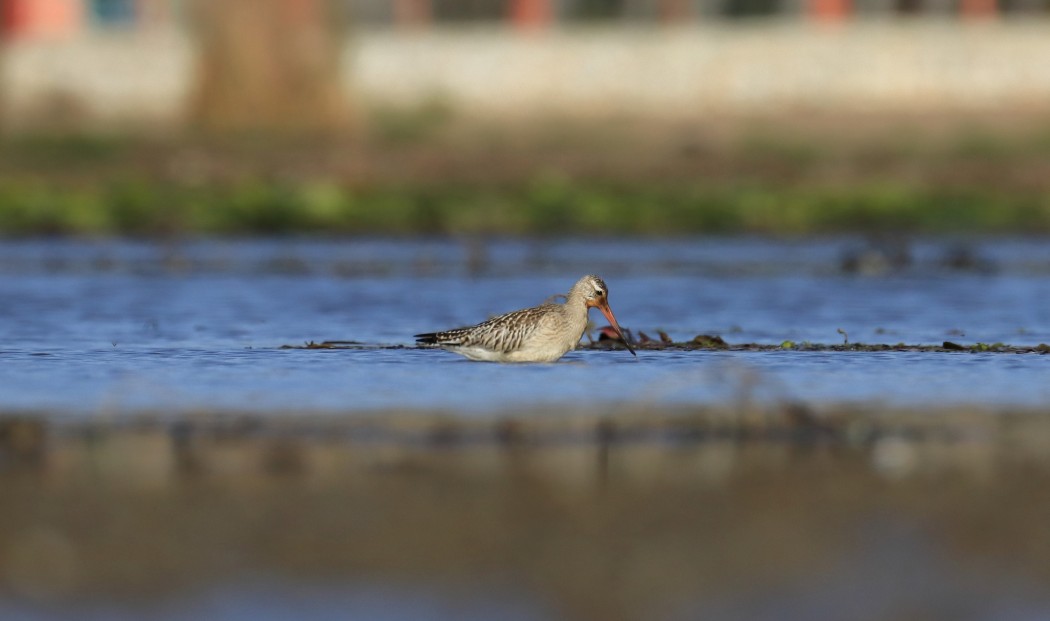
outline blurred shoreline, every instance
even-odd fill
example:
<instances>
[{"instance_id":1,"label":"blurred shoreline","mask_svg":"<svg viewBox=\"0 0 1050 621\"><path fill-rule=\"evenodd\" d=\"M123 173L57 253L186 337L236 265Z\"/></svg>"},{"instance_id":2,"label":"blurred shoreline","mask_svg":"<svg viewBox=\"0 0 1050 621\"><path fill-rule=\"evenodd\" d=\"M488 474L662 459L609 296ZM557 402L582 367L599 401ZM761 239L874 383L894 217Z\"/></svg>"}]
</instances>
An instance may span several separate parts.
<instances>
[{"instance_id":1,"label":"blurred shoreline","mask_svg":"<svg viewBox=\"0 0 1050 621\"><path fill-rule=\"evenodd\" d=\"M0 232L7 236L71 235L143 237L306 234L346 236L379 235L640 235L759 234L788 236L886 231L925 234L1050 234L1050 119L1042 115L841 115L773 116L666 124L626 118L616 123L554 119L495 125L462 117L436 103L416 108L378 113L358 137L256 135L147 137L112 133L41 132L8 137L0 146Z\"/></svg>"}]
</instances>

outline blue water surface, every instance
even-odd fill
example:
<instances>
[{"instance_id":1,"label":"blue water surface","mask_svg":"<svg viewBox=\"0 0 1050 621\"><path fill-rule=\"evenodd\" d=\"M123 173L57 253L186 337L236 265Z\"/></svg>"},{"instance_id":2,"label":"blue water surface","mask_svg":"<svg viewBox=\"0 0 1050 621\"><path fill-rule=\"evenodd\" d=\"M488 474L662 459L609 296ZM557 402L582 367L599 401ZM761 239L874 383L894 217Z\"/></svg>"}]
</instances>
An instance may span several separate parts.
<instances>
[{"instance_id":1,"label":"blue water surface","mask_svg":"<svg viewBox=\"0 0 1050 621\"><path fill-rule=\"evenodd\" d=\"M403 407L448 410L475 415L540 406L592 407L607 404L718 404L742 398L820 403L860 402L893 405L1040 405L1050 402L1049 359L1042 355L943 353L640 351L636 359L623 351L576 351L552 365L475 364L444 351L414 349L412 334L468 324L563 293L584 273L602 274L610 288L610 302L622 326L654 336L659 329L682 341L699 334L719 334L730 343L839 342L938 344L944 341L1031 345L1050 342L1050 246L1037 239L921 240L909 242L907 261L884 260L868 241L849 238L794 240L702 239L671 240L207 240L172 242L50 240L2 243L0 254L0 409L78 416L143 411L351 412ZM367 346L356 350L299 350L280 347L324 340L351 340ZM868 257L859 269L849 262L857 255Z\"/></svg>"}]
</instances>

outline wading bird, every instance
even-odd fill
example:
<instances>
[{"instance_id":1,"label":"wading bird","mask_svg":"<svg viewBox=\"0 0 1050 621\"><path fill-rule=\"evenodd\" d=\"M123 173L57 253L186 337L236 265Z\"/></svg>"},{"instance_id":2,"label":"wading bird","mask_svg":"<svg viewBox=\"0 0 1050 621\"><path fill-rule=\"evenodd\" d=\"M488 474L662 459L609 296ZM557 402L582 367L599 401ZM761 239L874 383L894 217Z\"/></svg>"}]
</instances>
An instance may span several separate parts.
<instances>
[{"instance_id":1,"label":"wading bird","mask_svg":"<svg viewBox=\"0 0 1050 621\"><path fill-rule=\"evenodd\" d=\"M569 290L564 304L549 303L500 315L474 326L415 335L417 343L435 345L473 360L504 362L554 362L577 346L586 328L589 308L598 308L610 323L628 350L636 356L635 352L624 335L608 303L608 289L600 277L587 274Z\"/></svg>"}]
</instances>

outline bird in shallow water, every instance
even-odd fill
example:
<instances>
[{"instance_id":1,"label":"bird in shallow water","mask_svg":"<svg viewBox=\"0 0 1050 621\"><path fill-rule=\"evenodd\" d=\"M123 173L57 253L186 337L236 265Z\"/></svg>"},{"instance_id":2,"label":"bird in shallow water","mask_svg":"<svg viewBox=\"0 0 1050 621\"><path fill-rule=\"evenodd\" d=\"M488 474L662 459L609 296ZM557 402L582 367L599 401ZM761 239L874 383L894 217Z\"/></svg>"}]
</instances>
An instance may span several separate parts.
<instances>
[{"instance_id":1,"label":"bird in shallow water","mask_svg":"<svg viewBox=\"0 0 1050 621\"><path fill-rule=\"evenodd\" d=\"M554 362L578 345L587 325L589 308L598 308L610 323L628 350L636 356L635 352L624 335L608 303L608 288L600 276L588 275L581 278L569 291L563 304L549 302L538 306L515 311L494 317L477 325L438 332L414 335L417 343L435 345L473 360L504 362Z\"/></svg>"}]
</instances>

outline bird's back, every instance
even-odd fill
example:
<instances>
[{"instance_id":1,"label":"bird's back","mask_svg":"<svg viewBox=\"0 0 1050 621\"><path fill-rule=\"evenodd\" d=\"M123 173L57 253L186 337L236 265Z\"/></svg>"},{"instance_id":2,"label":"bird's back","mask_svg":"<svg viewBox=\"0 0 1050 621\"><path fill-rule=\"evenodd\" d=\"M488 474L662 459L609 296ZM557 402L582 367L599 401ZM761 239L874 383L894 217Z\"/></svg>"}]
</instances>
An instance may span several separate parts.
<instances>
[{"instance_id":1,"label":"bird's back","mask_svg":"<svg viewBox=\"0 0 1050 621\"><path fill-rule=\"evenodd\" d=\"M555 361L575 346L581 334L566 338L559 326L564 323L562 305L548 303L538 306L519 310L494 317L477 325L439 332L415 335L418 343L437 345L476 360L499 361Z\"/></svg>"}]
</instances>

